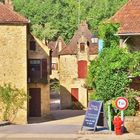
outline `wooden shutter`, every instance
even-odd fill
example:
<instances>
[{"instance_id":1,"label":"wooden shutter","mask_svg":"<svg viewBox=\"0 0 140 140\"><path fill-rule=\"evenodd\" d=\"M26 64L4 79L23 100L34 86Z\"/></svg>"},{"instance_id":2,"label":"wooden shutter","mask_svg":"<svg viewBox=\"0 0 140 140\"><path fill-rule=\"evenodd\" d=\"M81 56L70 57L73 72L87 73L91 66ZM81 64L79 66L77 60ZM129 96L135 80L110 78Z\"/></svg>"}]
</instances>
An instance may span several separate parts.
<instances>
[{"instance_id":1,"label":"wooden shutter","mask_svg":"<svg viewBox=\"0 0 140 140\"><path fill-rule=\"evenodd\" d=\"M77 102L79 98L78 95L78 88L72 88L71 91L72 101Z\"/></svg>"},{"instance_id":2,"label":"wooden shutter","mask_svg":"<svg viewBox=\"0 0 140 140\"><path fill-rule=\"evenodd\" d=\"M42 79L47 78L47 59L42 59L42 78L44 78Z\"/></svg>"},{"instance_id":3,"label":"wooden shutter","mask_svg":"<svg viewBox=\"0 0 140 140\"><path fill-rule=\"evenodd\" d=\"M87 74L87 61L83 60L79 61L78 62L78 78L86 78Z\"/></svg>"},{"instance_id":4,"label":"wooden shutter","mask_svg":"<svg viewBox=\"0 0 140 140\"><path fill-rule=\"evenodd\" d=\"M49 65L50 63L49 68L49 73L51 76L52 72L52 50L50 50L49 55Z\"/></svg>"}]
</instances>

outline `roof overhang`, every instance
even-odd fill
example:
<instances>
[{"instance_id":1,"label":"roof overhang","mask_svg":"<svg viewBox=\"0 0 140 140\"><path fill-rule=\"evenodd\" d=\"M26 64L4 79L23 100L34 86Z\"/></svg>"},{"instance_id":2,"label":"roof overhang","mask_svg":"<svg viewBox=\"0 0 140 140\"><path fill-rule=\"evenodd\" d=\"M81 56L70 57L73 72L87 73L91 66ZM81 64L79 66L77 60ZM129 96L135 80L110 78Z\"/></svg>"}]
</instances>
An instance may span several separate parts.
<instances>
[{"instance_id":1,"label":"roof overhang","mask_svg":"<svg viewBox=\"0 0 140 140\"><path fill-rule=\"evenodd\" d=\"M114 35L123 36L139 36L140 34L140 33L118 33Z\"/></svg>"}]
</instances>

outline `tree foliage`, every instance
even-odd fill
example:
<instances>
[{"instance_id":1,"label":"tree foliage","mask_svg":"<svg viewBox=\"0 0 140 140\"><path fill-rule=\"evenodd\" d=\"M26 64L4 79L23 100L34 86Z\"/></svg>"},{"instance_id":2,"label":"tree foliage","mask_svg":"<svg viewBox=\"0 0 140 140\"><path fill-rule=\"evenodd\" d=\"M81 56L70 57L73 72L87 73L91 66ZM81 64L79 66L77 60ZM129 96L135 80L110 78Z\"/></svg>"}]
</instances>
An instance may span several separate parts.
<instances>
[{"instance_id":1,"label":"tree foliage","mask_svg":"<svg viewBox=\"0 0 140 140\"><path fill-rule=\"evenodd\" d=\"M117 48L112 48L104 49L97 59L93 60L90 65L89 70L88 82L90 87L93 87L93 85L96 89L96 94L101 97L104 101L110 100L112 98L125 95L126 88L128 87L131 80L132 79L128 78L130 75L132 76L136 75L135 76L140 74L139 63L139 59L135 59L138 57L136 56L140 56L140 53L136 52L137 53L131 53L129 52L125 49L115 47Z\"/></svg>"},{"instance_id":2,"label":"tree foliage","mask_svg":"<svg viewBox=\"0 0 140 140\"><path fill-rule=\"evenodd\" d=\"M102 47L106 48L110 47L111 48L119 46L119 36L115 35L117 33L119 26L119 24L107 22L102 22L101 24L100 22L99 29L99 37L104 40L104 46Z\"/></svg>"},{"instance_id":3,"label":"tree foliage","mask_svg":"<svg viewBox=\"0 0 140 140\"><path fill-rule=\"evenodd\" d=\"M114 0L112 1L108 0L13 0L15 6L15 10L19 12L30 19L32 25L31 28L37 36L41 38L44 37L44 29L45 31L47 27L48 26L44 26L49 24L48 34L45 35L48 39L53 39L59 36L60 35L68 42L69 40L72 36L78 25L78 14L81 21L82 20L86 20L89 24L91 30L95 32L97 32L99 23L105 19L106 19L112 16L127 0ZM79 1L80 1L80 9L79 6ZM51 36L47 35L51 34Z\"/></svg>"}]
</instances>

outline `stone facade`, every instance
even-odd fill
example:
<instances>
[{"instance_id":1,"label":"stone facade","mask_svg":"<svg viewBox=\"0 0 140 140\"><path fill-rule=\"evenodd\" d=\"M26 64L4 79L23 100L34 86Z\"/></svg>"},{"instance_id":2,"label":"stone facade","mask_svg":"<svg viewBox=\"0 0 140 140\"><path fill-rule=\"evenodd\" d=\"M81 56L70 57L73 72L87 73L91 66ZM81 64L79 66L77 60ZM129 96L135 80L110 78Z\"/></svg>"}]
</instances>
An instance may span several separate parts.
<instances>
[{"instance_id":1,"label":"stone facade","mask_svg":"<svg viewBox=\"0 0 140 140\"><path fill-rule=\"evenodd\" d=\"M133 117L135 116L128 116L126 117L125 118L124 125L126 129L127 132L134 133L140 135L140 121L139 123L140 117L138 116Z\"/></svg>"},{"instance_id":2,"label":"stone facade","mask_svg":"<svg viewBox=\"0 0 140 140\"><path fill-rule=\"evenodd\" d=\"M40 40L33 36L29 32L29 21L24 17L13 11L13 9L11 1L5 1L5 4L0 2L0 39L0 57L1 61L0 66L0 78L1 76L0 85L9 84L9 83L13 86L24 91L26 95L32 95L32 99L31 97L28 103L27 99L24 103L23 109L19 109L18 112L11 112L11 116L10 121L17 124L25 124L28 122L28 118L29 114L34 115L35 112L39 117L43 117L47 116L50 112L50 92L49 83L50 79L49 75L51 70L50 67L50 51L47 46L43 44ZM3 112L2 104L0 104L0 121L2 120ZM36 112L37 108L39 112Z\"/></svg>"},{"instance_id":3,"label":"stone facade","mask_svg":"<svg viewBox=\"0 0 140 140\"><path fill-rule=\"evenodd\" d=\"M98 55L93 55L89 56L88 57L87 52L82 54L82 53L79 52L78 55L61 55L59 59L59 65L60 83L61 107L62 109L69 108L72 106L73 102L72 103L71 89L74 88L78 88L78 95L79 107L82 108L86 108L88 103L88 91L86 87L85 86L86 82L86 78L78 78L78 61L83 60L87 61L89 66L90 62L89 60L92 60L96 58L97 56Z\"/></svg>"},{"instance_id":4,"label":"stone facade","mask_svg":"<svg viewBox=\"0 0 140 140\"><path fill-rule=\"evenodd\" d=\"M0 78L1 76L0 84L2 85L5 83L11 83L11 85L15 86L20 89L23 89L26 94L27 94L27 25L0 25L0 61L1 59L0 67ZM24 109L19 111L17 114L15 120L14 118L14 122L23 124L27 123L27 102L25 102Z\"/></svg>"},{"instance_id":5,"label":"stone facade","mask_svg":"<svg viewBox=\"0 0 140 140\"><path fill-rule=\"evenodd\" d=\"M58 57L52 57L52 72L50 76L51 79L58 79L59 81L59 71L58 73L59 62Z\"/></svg>"},{"instance_id":6,"label":"stone facade","mask_svg":"<svg viewBox=\"0 0 140 140\"><path fill-rule=\"evenodd\" d=\"M98 42L91 42L92 36L91 32L90 32L86 23L84 21L79 27L78 31L76 31L73 37L68 45L60 52L59 61L59 74L60 86L60 90L61 108L64 109L69 108L78 109L82 109L87 107L88 103L88 90L86 86L86 79L87 75L88 67L90 63L90 60L92 60L96 58L98 54Z\"/></svg>"},{"instance_id":7,"label":"stone facade","mask_svg":"<svg viewBox=\"0 0 140 140\"><path fill-rule=\"evenodd\" d=\"M45 81L43 81L39 79L37 80L39 81L30 81L30 77L28 75L28 91L29 93L29 89L34 89L39 88L41 91L41 116L39 117L46 117L49 113L50 115L50 75L49 77L50 73L50 57L49 55L50 51L46 45L44 44L38 39L30 34L28 36L28 61L31 60L47 60L47 64L46 66L47 72L44 78L43 75L41 75L43 80ZM30 44L31 41L35 42L35 50L31 50L30 47L31 47ZM30 118L29 114L30 110L29 112L30 108L31 110L30 106L28 110L28 115ZM42 73L42 66L40 72Z\"/></svg>"}]
</instances>

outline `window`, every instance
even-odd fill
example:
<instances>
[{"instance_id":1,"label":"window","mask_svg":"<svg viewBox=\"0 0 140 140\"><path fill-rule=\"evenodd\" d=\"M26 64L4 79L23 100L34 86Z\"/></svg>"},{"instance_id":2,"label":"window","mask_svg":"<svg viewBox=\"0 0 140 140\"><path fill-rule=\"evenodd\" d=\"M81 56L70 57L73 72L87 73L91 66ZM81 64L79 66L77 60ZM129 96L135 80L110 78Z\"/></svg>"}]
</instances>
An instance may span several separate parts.
<instances>
[{"instance_id":1,"label":"window","mask_svg":"<svg viewBox=\"0 0 140 140\"><path fill-rule=\"evenodd\" d=\"M83 60L79 61L78 62L78 78L86 78L87 74L87 61Z\"/></svg>"},{"instance_id":2,"label":"window","mask_svg":"<svg viewBox=\"0 0 140 140\"><path fill-rule=\"evenodd\" d=\"M29 60L29 76L32 82L33 81L38 81L36 80L40 79L41 75L41 60Z\"/></svg>"},{"instance_id":3,"label":"window","mask_svg":"<svg viewBox=\"0 0 140 140\"><path fill-rule=\"evenodd\" d=\"M28 77L30 80L30 82L38 82L42 79L47 79L47 59L41 59L43 60L37 59L30 59L28 63Z\"/></svg>"},{"instance_id":4,"label":"window","mask_svg":"<svg viewBox=\"0 0 140 140\"><path fill-rule=\"evenodd\" d=\"M80 52L85 52L85 43L80 43Z\"/></svg>"},{"instance_id":5,"label":"window","mask_svg":"<svg viewBox=\"0 0 140 140\"><path fill-rule=\"evenodd\" d=\"M36 49L36 42L34 41L30 41L30 50L35 51Z\"/></svg>"}]
</instances>

